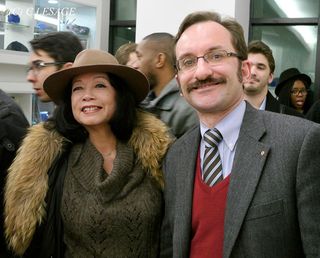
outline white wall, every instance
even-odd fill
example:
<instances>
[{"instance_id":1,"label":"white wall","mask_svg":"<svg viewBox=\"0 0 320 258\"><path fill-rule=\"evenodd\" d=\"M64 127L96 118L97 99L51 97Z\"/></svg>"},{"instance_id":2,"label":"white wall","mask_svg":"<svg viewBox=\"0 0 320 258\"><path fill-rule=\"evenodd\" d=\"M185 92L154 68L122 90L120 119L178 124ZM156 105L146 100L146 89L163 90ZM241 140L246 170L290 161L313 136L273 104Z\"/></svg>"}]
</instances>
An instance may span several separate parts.
<instances>
[{"instance_id":1,"label":"white wall","mask_svg":"<svg viewBox=\"0 0 320 258\"><path fill-rule=\"evenodd\" d=\"M194 11L202 11L204 10L220 12L224 17L225 15L235 17L244 28L246 39L248 34L249 14L249 4L250 0L176 0L137 0L136 42L138 42L144 37L154 32L167 32L175 35L177 32L180 24L186 15Z\"/></svg>"}]
</instances>

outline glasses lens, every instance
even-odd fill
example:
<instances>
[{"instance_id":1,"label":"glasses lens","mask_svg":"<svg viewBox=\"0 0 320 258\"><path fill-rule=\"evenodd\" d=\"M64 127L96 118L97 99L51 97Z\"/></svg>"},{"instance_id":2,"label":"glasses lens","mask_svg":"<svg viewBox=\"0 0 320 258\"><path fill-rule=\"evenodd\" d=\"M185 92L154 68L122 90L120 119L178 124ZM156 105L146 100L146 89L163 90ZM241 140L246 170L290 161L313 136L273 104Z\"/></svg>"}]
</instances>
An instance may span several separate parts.
<instances>
[{"instance_id":1,"label":"glasses lens","mask_svg":"<svg viewBox=\"0 0 320 258\"><path fill-rule=\"evenodd\" d=\"M197 57L193 56L190 56L186 57L182 59L178 60L178 68L183 71L188 70L190 70L196 66L197 61Z\"/></svg>"},{"instance_id":2,"label":"glasses lens","mask_svg":"<svg viewBox=\"0 0 320 258\"><path fill-rule=\"evenodd\" d=\"M301 94L304 95L308 94L306 93L308 92L304 89L298 90L300 89L294 89L290 92L295 95Z\"/></svg>"}]
</instances>

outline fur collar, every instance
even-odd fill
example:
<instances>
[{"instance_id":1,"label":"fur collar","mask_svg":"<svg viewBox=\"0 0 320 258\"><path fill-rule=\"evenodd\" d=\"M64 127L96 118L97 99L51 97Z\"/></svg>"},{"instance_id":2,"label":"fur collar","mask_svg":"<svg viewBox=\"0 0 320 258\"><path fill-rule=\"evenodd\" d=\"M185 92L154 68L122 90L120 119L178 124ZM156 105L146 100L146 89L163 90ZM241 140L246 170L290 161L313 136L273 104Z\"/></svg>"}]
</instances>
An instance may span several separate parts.
<instances>
[{"instance_id":1,"label":"fur collar","mask_svg":"<svg viewBox=\"0 0 320 258\"><path fill-rule=\"evenodd\" d=\"M63 151L63 147L67 140L54 130L50 131L44 128L43 124L39 124L31 127L19 150L15 159L8 173L7 183L5 189L5 234L8 241L9 245L16 254L21 255L24 253L30 244L37 226L41 224L46 214L45 205L45 199L48 188L48 177L47 172L56 157ZM163 180L161 168L161 162L172 140L164 123L157 119L152 115L138 110L138 123L133 133L129 143L133 148L144 169L154 177L159 184L163 187Z\"/></svg>"}]
</instances>

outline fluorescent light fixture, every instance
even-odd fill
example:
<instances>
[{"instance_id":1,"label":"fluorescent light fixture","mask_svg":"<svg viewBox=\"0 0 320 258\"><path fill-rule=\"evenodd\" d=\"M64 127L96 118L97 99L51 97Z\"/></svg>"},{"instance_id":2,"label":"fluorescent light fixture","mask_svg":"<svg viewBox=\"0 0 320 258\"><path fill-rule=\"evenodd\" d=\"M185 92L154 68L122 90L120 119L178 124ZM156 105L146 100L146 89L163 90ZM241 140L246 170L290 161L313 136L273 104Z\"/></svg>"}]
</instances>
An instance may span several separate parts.
<instances>
[{"instance_id":1,"label":"fluorescent light fixture","mask_svg":"<svg viewBox=\"0 0 320 258\"><path fill-rule=\"evenodd\" d=\"M34 14L35 21L36 20L40 21L51 24L58 26L59 24L58 19L45 16L44 15Z\"/></svg>"},{"instance_id":2,"label":"fluorescent light fixture","mask_svg":"<svg viewBox=\"0 0 320 258\"><path fill-rule=\"evenodd\" d=\"M48 3L51 4L58 4L58 0L48 0Z\"/></svg>"},{"instance_id":3,"label":"fluorescent light fixture","mask_svg":"<svg viewBox=\"0 0 320 258\"><path fill-rule=\"evenodd\" d=\"M299 18L303 17L303 10L300 5L299 7L299 3L292 1L289 5L287 0L274 0L274 1L278 6L285 14L288 18ZM312 26L292 26L294 30L295 30L300 34L302 38L307 44L312 46L312 45L316 44L316 37L313 30Z\"/></svg>"},{"instance_id":4,"label":"fluorescent light fixture","mask_svg":"<svg viewBox=\"0 0 320 258\"><path fill-rule=\"evenodd\" d=\"M315 45L317 40L314 31L313 32L312 27L300 26L294 26L293 28L299 33L307 44L311 45Z\"/></svg>"},{"instance_id":5,"label":"fluorescent light fixture","mask_svg":"<svg viewBox=\"0 0 320 258\"><path fill-rule=\"evenodd\" d=\"M275 2L279 7L286 15L289 18L293 18L304 17L301 15L303 15L301 10L295 1L291 1L289 5L287 0L274 0Z\"/></svg>"}]
</instances>

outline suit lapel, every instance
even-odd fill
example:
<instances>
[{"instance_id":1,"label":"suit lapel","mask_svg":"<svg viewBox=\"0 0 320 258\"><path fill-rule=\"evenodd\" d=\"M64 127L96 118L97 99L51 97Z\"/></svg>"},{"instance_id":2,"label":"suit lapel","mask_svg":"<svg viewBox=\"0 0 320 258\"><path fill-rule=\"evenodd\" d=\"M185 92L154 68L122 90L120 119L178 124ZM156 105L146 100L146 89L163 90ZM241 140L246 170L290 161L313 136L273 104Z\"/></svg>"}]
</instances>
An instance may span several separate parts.
<instances>
[{"instance_id":1,"label":"suit lapel","mask_svg":"<svg viewBox=\"0 0 320 258\"><path fill-rule=\"evenodd\" d=\"M181 243L181 251L183 252L180 257L187 257L189 252L190 245L191 227L192 207L194 180L196 162L200 139L200 130L198 126L183 140L180 155L177 159L177 173L179 178L177 178L176 206L175 208L176 210L175 223L177 231L176 237L177 243Z\"/></svg>"},{"instance_id":2,"label":"suit lapel","mask_svg":"<svg viewBox=\"0 0 320 258\"><path fill-rule=\"evenodd\" d=\"M260 140L266 132L265 131L263 117L259 115L261 111L254 110L251 106L247 105L237 144L237 147L233 165L227 199L227 204L224 227L224 258L229 257L238 235L247 211L253 197L269 151L269 146L260 142Z\"/></svg>"}]
</instances>

